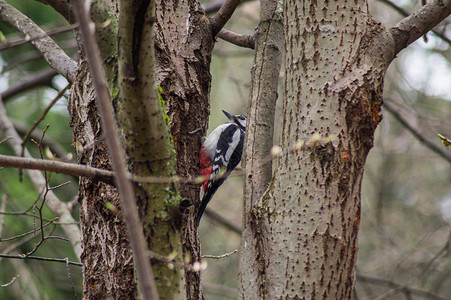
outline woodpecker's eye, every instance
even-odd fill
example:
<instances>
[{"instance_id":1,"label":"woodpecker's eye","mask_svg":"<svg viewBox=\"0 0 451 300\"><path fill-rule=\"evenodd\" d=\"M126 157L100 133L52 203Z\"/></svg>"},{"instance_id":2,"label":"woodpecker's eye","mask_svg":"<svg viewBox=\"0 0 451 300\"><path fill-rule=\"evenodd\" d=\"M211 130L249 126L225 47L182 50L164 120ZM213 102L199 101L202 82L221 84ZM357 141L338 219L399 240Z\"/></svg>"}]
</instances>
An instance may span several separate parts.
<instances>
[{"instance_id":1,"label":"woodpecker's eye","mask_svg":"<svg viewBox=\"0 0 451 300\"><path fill-rule=\"evenodd\" d=\"M243 120L247 119L243 116L238 117L242 120Z\"/></svg>"}]
</instances>

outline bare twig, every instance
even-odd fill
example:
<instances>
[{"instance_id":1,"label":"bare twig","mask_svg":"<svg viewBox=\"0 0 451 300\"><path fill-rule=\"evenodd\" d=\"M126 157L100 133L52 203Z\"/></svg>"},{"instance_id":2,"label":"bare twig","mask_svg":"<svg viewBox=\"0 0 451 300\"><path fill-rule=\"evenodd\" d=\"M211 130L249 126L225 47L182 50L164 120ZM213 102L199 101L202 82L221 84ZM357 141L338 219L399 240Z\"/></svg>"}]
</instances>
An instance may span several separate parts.
<instances>
[{"instance_id":1,"label":"bare twig","mask_svg":"<svg viewBox=\"0 0 451 300\"><path fill-rule=\"evenodd\" d=\"M1 284L0 287L7 287L14 283L16 280L16 279L20 277L20 275L16 275L18 276L14 276L11 280L11 281L5 284Z\"/></svg>"},{"instance_id":2,"label":"bare twig","mask_svg":"<svg viewBox=\"0 0 451 300\"><path fill-rule=\"evenodd\" d=\"M447 0L434 0L429 2L414 13L400 21L400 22L390 29L392 35L395 43L395 55L426 33L451 14L451 1Z\"/></svg>"},{"instance_id":3,"label":"bare twig","mask_svg":"<svg viewBox=\"0 0 451 300\"><path fill-rule=\"evenodd\" d=\"M451 298L439 295L426 291L410 287L396 283L395 282L388 279L382 278L366 275L361 274L357 274L356 277L357 281L367 282L380 285L388 286L394 289L403 291L407 291L413 294L429 298L429 299L444 300L451 300Z\"/></svg>"},{"instance_id":4,"label":"bare twig","mask_svg":"<svg viewBox=\"0 0 451 300\"><path fill-rule=\"evenodd\" d=\"M34 247L31 251L26 254L26 256L29 256L36 252L39 247L48 239L50 238L50 236L46 237L45 234L43 224L44 226L43 213L42 215L43 208L49 192L50 191L48 186L49 184L49 177L46 171L44 171L44 178L45 182L44 187L44 192L42 196L40 198L42 199L41 203L39 207L35 205L33 207L33 213L35 208L38 210L39 224L39 230L41 235L41 239L40 240ZM45 130L44 130L40 139L39 143L34 141L38 148L41 158L42 160L43 156L41 146L42 141L44 138L46 132L49 127L49 125L48 124ZM24 150L25 149L23 145L22 146L22 155ZM33 223L35 223L35 218L33 218ZM36 231L36 228L33 229Z\"/></svg>"},{"instance_id":5,"label":"bare twig","mask_svg":"<svg viewBox=\"0 0 451 300\"><path fill-rule=\"evenodd\" d=\"M205 12L208 14L210 14L218 11L222 6L224 2L224 0L220 0L213 3L208 3L203 7ZM239 4L241 4L248 1L250 0L241 0Z\"/></svg>"},{"instance_id":6,"label":"bare twig","mask_svg":"<svg viewBox=\"0 0 451 300\"><path fill-rule=\"evenodd\" d=\"M5 211L6 204L7 200L7 195L5 194L4 193L1 197L0 209L0 213ZM4 222L4 215L2 214L0 214L0 242L2 239L1 237L2 235L3 226Z\"/></svg>"},{"instance_id":7,"label":"bare twig","mask_svg":"<svg viewBox=\"0 0 451 300\"><path fill-rule=\"evenodd\" d=\"M33 231L29 231L21 234L6 238L0 238L0 242L4 242L13 240L21 238L31 234L35 234L36 230L36 229L31 230ZM53 222L59 218L54 218L56 219L51 220L45 224L40 228L37 229L40 230L41 230L46 227L55 223Z\"/></svg>"},{"instance_id":8,"label":"bare twig","mask_svg":"<svg viewBox=\"0 0 451 300\"><path fill-rule=\"evenodd\" d=\"M69 57L49 36L44 38L35 40L32 43L41 53L53 69L65 77L68 81L72 82L77 70L77 63ZM33 38L42 36L46 34L45 32L30 19L4 0L0 0L0 4L1 8L0 13L0 19L8 23L24 35Z\"/></svg>"},{"instance_id":9,"label":"bare twig","mask_svg":"<svg viewBox=\"0 0 451 300\"><path fill-rule=\"evenodd\" d=\"M207 264L204 260L204 262L196 261L192 263L181 263L175 259L177 255L176 251L172 253L167 256L163 255L160 254L153 251L149 250L149 257L153 259L153 260L157 260L167 265L171 268L176 267L181 269L185 269L197 272L205 270L207 268Z\"/></svg>"},{"instance_id":10,"label":"bare twig","mask_svg":"<svg viewBox=\"0 0 451 300\"><path fill-rule=\"evenodd\" d=\"M6 111L0 97L0 126L1 132L8 136L13 137L8 140L12 147L15 151L16 155L20 155L20 138L14 128L12 123L7 116ZM55 215L59 216L61 221L64 223L75 223L70 211L65 203L59 200L57 196L50 190L47 196L48 198L46 202L48 207ZM61 225L67 237L70 239L75 253L79 259L82 252L81 245L81 234L77 225ZM27 171L34 186L37 191L41 191L44 190L45 180L42 174L38 171L32 170ZM25 157L31 157L29 152L25 151Z\"/></svg>"},{"instance_id":11,"label":"bare twig","mask_svg":"<svg viewBox=\"0 0 451 300\"><path fill-rule=\"evenodd\" d=\"M247 48L254 49L254 36L248 35L238 34L223 28L217 35L217 37L236 45L242 47Z\"/></svg>"},{"instance_id":12,"label":"bare twig","mask_svg":"<svg viewBox=\"0 0 451 300\"><path fill-rule=\"evenodd\" d=\"M0 155L0 166L27 169L47 171L70 175L89 178L98 181L106 182L111 185L114 185L114 172L71 163L68 163L50 160L41 160L30 158L23 158L14 156Z\"/></svg>"},{"instance_id":13,"label":"bare twig","mask_svg":"<svg viewBox=\"0 0 451 300\"><path fill-rule=\"evenodd\" d=\"M33 256L16 255L0 254L0 257L4 258L19 259L29 259L45 261L52 262L56 262L67 263L70 265L72 265L82 267L82 264L77 262L69 261L68 262L66 258L62 259L56 258L52 258Z\"/></svg>"},{"instance_id":14,"label":"bare twig","mask_svg":"<svg viewBox=\"0 0 451 300\"><path fill-rule=\"evenodd\" d=\"M407 122L391 105L386 102L384 102L384 108L398 121L419 141L424 145L450 163L451 163L451 156L436 145L428 140Z\"/></svg>"},{"instance_id":15,"label":"bare twig","mask_svg":"<svg viewBox=\"0 0 451 300\"><path fill-rule=\"evenodd\" d=\"M228 257L232 255L238 251L238 249L233 250L232 252L226 253L222 255L217 256L213 255L203 255L202 258L219 259L220 259Z\"/></svg>"},{"instance_id":16,"label":"bare twig","mask_svg":"<svg viewBox=\"0 0 451 300\"><path fill-rule=\"evenodd\" d=\"M240 3L240 0L225 0L221 7L214 17L213 17L211 21L211 25L213 36L216 36L226 23L231 17L239 3Z\"/></svg>"},{"instance_id":17,"label":"bare twig","mask_svg":"<svg viewBox=\"0 0 451 300\"><path fill-rule=\"evenodd\" d=\"M8 49L26 44L31 43L37 40L46 38L51 36L56 35L70 31L74 30L74 29L78 28L78 24L72 24L70 25L55 29L40 36L36 36L32 38L18 39L20 40L10 41L9 42L2 46L0 46L0 51L3 50Z\"/></svg>"},{"instance_id":18,"label":"bare twig","mask_svg":"<svg viewBox=\"0 0 451 300\"><path fill-rule=\"evenodd\" d=\"M136 206L136 202L133 187L127 176L128 173L125 162L125 154L121 146L116 127L111 102L110 95L108 90L102 63L96 39L93 31L94 27L86 7L80 0L76 0L74 4L75 13L80 23L80 28L82 35L83 43L91 72L97 96L99 108L107 138L108 147L112 162L113 168L115 170L124 218L126 223L134 258L134 265L137 271L139 281L141 285L141 290L144 299L157 299L159 298L152 269L147 254L146 246L142 227Z\"/></svg>"},{"instance_id":19,"label":"bare twig","mask_svg":"<svg viewBox=\"0 0 451 300\"><path fill-rule=\"evenodd\" d=\"M84 177L114 185L114 172L102 169L95 168L83 165L50 160L41 160L30 158L25 158L0 154L0 166L36 170L47 171L75 176ZM204 175L191 178L176 176L165 177L143 176L132 175L128 173L127 177L130 181L145 183L157 183L165 184L169 183L190 184L200 185L204 181L210 179L218 179L227 176L226 172L221 172L213 178ZM289 154L309 148L322 143L328 142L328 139L318 139L314 136L307 144L299 141L295 143L293 147L277 153L263 157L260 163L252 168L247 168L249 176L273 160ZM228 177L245 176L245 169L233 171ZM4 139L9 140L10 138Z\"/></svg>"},{"instance_id":20,"label":"bare twig","mask_svg":"<svg viewBox=\"0 0 451 300\"><path fill-rule=\"evenodd\" d=\"M217 222L226 228L240 235L242 234L242 228L224 218L213 210L211 208L207 207L205 213L206 217L207 216L214 221Z\"/></svg>"},{"instance_id":21,"label":"bare twig","mask_svg":"<svg viewBox=\"0 0 451 300\"><path fill-rule=\"evenodd\" d=\"M404 9L396 4L389 0L378 0L381 2L391 7L403 16L405 17L409 16L409 12ZM451 44L451 40L443 34L439 32L436 30L432 29L431 31L437 36L444 41L449 44Z\"/></svg>"},{"instance_id":22,"label":"bare twig","mask_svg":"<svg viewBox=\"0 0 451 300\"><path fill-rule=\"evenodd\" d=\"M69 261L68 257L65 258L66 262L66 268L68 276L68 278L71 284L72 291L73 291L76 298L78 299L78 296L76 291L75 290L74 284L72 279L70 270L69 265Z\"/></svg>"},{"instance_id":23,"label":"bare twig","mask_svg":"<svg viewBox=\"0 0 451 300\"><path fill-rule=\"evenodd\" d=\"M69 83L62 89L46 108L42 113L40 117L36 120L35 121L23 139L21 144L22 148L21 156L23 157L24 156L25 146L32 133L35 129L46 116L49 111L64 94L69 87L70 87L70 83ZM40 144L41 142L42 144L42 138L41 140Z\"/></svg>"},{"instance_id":24,"label":"bare twig","mask_svg":"<svg viewBox=\"0 0 451 300\"><path fill-rule=\"evenodd\" d=\"M45 140L43 141L43 145L47 146L54 155L60 160L68 162L72 159L72 153L67 153L65 149L57 142L50 137L47 136ZM14 126L18 133L22 136L26 135L29 130L29 127L15 120L11 120ZM31 133L30 138L37 140L42 136L42 131L37 128Z\"/></svg>"},{"instance_id":25,"label":"bare twig","mask_svg":"<svg viewBox=\"0 0 451 300\"><path fill-rule=\"evenodd\" d=\"M14 96L18 94L39 86L52 86L52 80L58 73L51 68L36 74L31 75L16 83L10 86L0 94L2 98L5 103L9 100Z\"/></svg>"}]
</instances>

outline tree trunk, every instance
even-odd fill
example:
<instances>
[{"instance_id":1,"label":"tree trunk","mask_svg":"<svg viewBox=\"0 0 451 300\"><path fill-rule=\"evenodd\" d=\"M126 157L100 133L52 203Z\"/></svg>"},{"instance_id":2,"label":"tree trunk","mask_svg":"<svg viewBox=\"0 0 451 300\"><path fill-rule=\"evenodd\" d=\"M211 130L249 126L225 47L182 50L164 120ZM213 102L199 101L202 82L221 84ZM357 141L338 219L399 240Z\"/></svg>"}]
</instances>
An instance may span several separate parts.
<instances>
[{"instance_id":1,"label":"tree trunk","mask_svg":"<svg viewBox=\"0 0 451 300\"><path fill-rule=\"evenodd\" d=\"M126 227L120 212L120 201L116 189L110 185L100 182L95 182L86 178L80 178L79 188L80 222L83 238L82 242L83 252L81 259L83 266L84 283L83 299L131 298L136 292L136 284L134 280L134 270L131 251L127 236ZM72 89L69 104L69 109L74 135L74 141L79 163L103 169L111 169L109 157L105 141L102 135L101 125L95 102L95 95L86 61L82 61Z\"/></svg>"},{"instance_id":2,"label":"tree trunk","mask_svg":"<svg viewBox=\"0 0 451 300\"><path fill-rule=\"evenodd\" d=\"M201 8L199 2L183 0L178 1L176 5L169 5L163 0L156 0L156 7L157 22L156 29L156 55L157 83L161 90L161 94L166 104L166 110L170 120L170 126L177 157L177 175L184 177L191 178L199 175L199 150L208 125L209 107L209 98L211 82L210 68L211 54L214 44L214 39L211 32L210 21ZM200 245L197 230L194 220L196 209L200 203L199 195L200 185L180 185L180 192L182 197L192 199L195 205L184 216L182 241L184 257L192 263L200 260ZM203 299L200 283L200 272L185 269L186 293L187 299Z\"/></svg>"},{"instance_id":3,"label":"tree trunk","mask_svg":"<svg viewBox=\"0 0 451 300\"><path fill-rule=\"evenodd\" d=\"M282 150L269 187L260 199L246 204L245 232L241 250L249 253L246 259L241 259L240 272L253 268L257 270L241 277L241 299L310 299L314 298L333 299L351 299L354 283L354 270L357 254L357 237L360 219L360 192L363 169L368 152L373 144L373 133L381 119L382 89L383 76L391 57L385 57L376 42L386 33L379 24L372 20L365 1L348 2L284 1L285 40L286 44L285 67L286 71L282 131L280 143Z\"/></svg>"},{"instance_id":4,"label":"tree trunk","mask_svg":"<svg viewBox=\"0 0 451 300\"><path fill-rule=\"evenodd\" d=\"M160 137L166 125L155 118L158 113L159 107L152 107L152 84L147 82L153 78L151 64L152 52L146 52L148 45L154 45L148 39L152 18L144 14L146 9L135 10L127 8L124 2L119 12L115 13L116 1L105 0L94 3L91 16L96 23L105 23L107 16L116 16L108 26L98 27L97 36L119 125L128 157L130 169L133 173L142 176L170 176L175 174L166 162L173 161L171 149L162 150ZM156 18L156 66L158 77L157 82L170 119L170 128L177 156L177 172L180 176L193 177L198 175L198 154L207 123L209 110L208 106L211 76L209 72L211 53L214 43L208 19L198 4L184 1L173 7L157 1ZM106 184L81 178L79 192L81 223L83 235L84 299L134 298L137 294L132 255L116 189ZM164 299L178 299L182 279L178 274L184 268L180 247L183 241L183 258L188 257L190 262L200 261L199 241L192 217L183 217L178 212L179 199L174 185L139 184L135 191L149 247L160 257L152 260L153 267L160 295ZM100 121L96 108L94 89L82 50L79 56L80 68L72 89L69 108L78 158L80 163L104 169L111 169ZM200 273L186 268L186 299L203 299L200 287ZM196 205L199 201L199 185L180 185L181 195L192 200ZM169 268L159 255L168 257L177 252L176 268ZM184 228L183 236L180 230L182 224ZM190 30L185 30L188 23ZM190 16L187 24L186 16Z\"/></svg>"}]
</instances>

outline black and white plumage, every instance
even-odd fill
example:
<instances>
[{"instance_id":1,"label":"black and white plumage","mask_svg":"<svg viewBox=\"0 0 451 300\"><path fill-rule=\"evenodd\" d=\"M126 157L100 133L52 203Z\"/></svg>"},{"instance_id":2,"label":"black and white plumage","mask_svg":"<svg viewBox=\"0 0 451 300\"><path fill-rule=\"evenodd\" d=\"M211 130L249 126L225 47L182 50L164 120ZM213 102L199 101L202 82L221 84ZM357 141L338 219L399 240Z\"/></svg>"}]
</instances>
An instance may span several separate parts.
<instances>
[{"instance_id":1,"label":"black and white plumage","mask_svg":"<svg viewBox=\"0 0 451 300\"><path fill-rule=\"evenodd\" d=\"M204 181L203 188L204 193L196 220L198 225L207 205L217 190L223 183L234 169L240 162L242 155L246 125L246 117L239 115L234 116L223 110L223 113L229 118L229 122L221 125L214 129L211 133L205 140L201 148L200 155L201 175L209 176L209 179ZM224 173L220 173L223 169Z\"/></svg>"}]
</instances>

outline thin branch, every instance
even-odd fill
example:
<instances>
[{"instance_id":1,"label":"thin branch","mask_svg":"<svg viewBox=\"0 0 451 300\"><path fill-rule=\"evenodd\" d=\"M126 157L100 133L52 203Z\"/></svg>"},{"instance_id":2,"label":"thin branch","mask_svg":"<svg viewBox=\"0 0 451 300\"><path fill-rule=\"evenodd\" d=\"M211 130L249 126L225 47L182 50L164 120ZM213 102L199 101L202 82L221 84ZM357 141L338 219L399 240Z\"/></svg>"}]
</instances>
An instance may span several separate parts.
<instances>
[{"instance_id":1,"label":"thin branch","mask_svg":"<svg viewBox=\"0 0 451 300\"><path fill-rule=\"evenodd\" d=\"M238 251L238 249L236 249L228 253L226 253L222 255L217 256L213 255L204 255L203 254L202 259L206 258L215 259L220 259L228 257L232 255Z\"/></svg>"},{"instance_id":2,"label":"thin branch","mask_svg":"<svg viewBox=\"0 0 451 300\"><path fill-rule=\"evenodd\" d=\"M247 48L254 49L254 36L248 35L238 34L223 28L217 35L217 37L236 45L242 47Z\"/></svg>"},{"instance_id":3,"label":"thin branch","mask_svg":"<svg viewBox=\"0 0 451 300\"><path fill-rule=\"evenodd\" d=\"M20 155L20 140L21 140L12 123L9 119L0 97L0 129L5 135L13 137L8 140L17 155ZM59 216L61 221L65 223L74 223L75 221L72 216L70 211L65 203L59 200L57 196L50 190L47 196L48 198L46 202L48 207L55 215ZM70 225L61 225L66 235L70 239L75 253L79 259L82 253L81 244L81 234L78 226ZM45 179L39 171L33 170L28 170L29 177L35 188L38 192L44 190L45 184ZM25 151L25 157L31 157L29 152Z\"/></svg>"},{"instance_id":4,"label":"thin branch","mask_svg":"<svg viewBox=\"0 0 451 300\"><path fill-rule=\"evenodd\" d=\"M206 13L209 14L216 12L221 8L224 2L224 0L220 0L213 3L207 3L203 8ZM241 4L248 1L250 0L241 0L239 4Z\"/></svg>"},{"instance_id":5,"label":"thin branch","mask_svg":"<svg viewBox=\"0 0 451 300\"><path fill-rule=\"evenodd\" d=\"M141 286L142 295L144 299L157 299L159 298L152 269L147 254L147 249L141 223L137 209L135 196L132 184L129 180L127 174L128 174L125 162L125 154L117 134L110 96L107 86L103 65L94 32L94 27L86 7L81 0L76 0L74 4L75 13L79 22L85 50L92 76L97 96L100 113L103 123L109 151L113 167L116 175L123 213L126 224L134 259L134 265L137 271L138 276L138 280Z\"/></svg>"},{"instance_id":6,"label":"thin branch","mask_svg":"<svg viewBox=\"0 0 451 300\"><path fill-rule=\"evenodd\" d=\"M39 86L52 86L52 79L58 74L55 70L51 69L46 70L36 74L31 75L16 83L10 86L4 91L1 94L2 100L3 98L4 103L8 102L12 97L18 94Z\"/></svg>"},{"instance_id":7,"label":"thin branch","mask_svg":"<svg viewBox=\"0 0 451 300\"><path fill-rule=\"evenodd\" d=\"M240 3L240 0L225 0L221 7L214 17L213 17L211 21L211 25L213 36L216 36L224 26L231 17L239 3Z\"/></svg>"},{"instance_id":8,"label":"thin branch","mask_svg":"<svg viewBox=\"0 0 451 300\"><path fill-rule=\"evenodd\" d=\"M431 142L427 139L408 123L393 107L386 102L385 102L383 106L389 113L393 115L394 118L398 121L420 142L434 152L443 158L450 163L451 163L451 156L440 147Z\"/></svg>"},{"instance_id":9,"label":"thin branch","mask_svg":"<svg viewBox=\"0 0 451 300\"><path fill-rule=\"evenodd\" d=\"M1 213L5 211L6 204L7 200L7 196L8 195L4 194L1 196L0 211L0 241L2 241L2 237L1 239L3 227L4 221L4 215L2 214Z\"/></svg>"},{"instance_id":10,"label":"thin branch","mask_svg":"<svg viewBox=\"0 0 451 300\"><path fill-rule=\"evenodd\" d=\"M9 167L25 169L39 170L52 172L93 179L95 181L100 181L105 182L111 185L114 185L114 172L76 164L50 160L44 160L4 155L0 154L0 166L5 167Z\"/></svg>"},{"instance_id":11,"label":"thin branch","mask_svg":"<svg viewBox=\"0 0 451 300\"><path fill-rule=\"evenodd\" d=\"M429 2L414 13L400 21L400 22L390 29L392 35L395 43L395 55L429 31L447 17L451 14L451 0L434 0Z\"/></svg>"},{"instance_id":12,"label":"thin branch","mask_svg":"<svg viewBox=\"0 0 451 300\"><path fill-rule=\"evenodd\" d=\"M64 258L66 259L66 269L69 281L70 281L72 290L77 300L79 299L76 291L75 288L72 278L69 266L69 261L68 257Z\"/></svg>"},{"instance_id":13,"label":"thin branch","mask_svg":"<svg viewBox=\"0 0 451 300\"><path fill-rule=\"evenodd\" d=\"M44 38L35 40L32 43L41 53L53 69L65 77L68 81L72 82L77 70L77 63L69 57L49 36ZM24 35L32 39L46 34L43 30L30 19L4 0L0 0L0 19L9 24Z\"/></svg>"},{"instance_id":14,"label":"thin branch","mask_svg":"<svg viewBox=\"0 0 451 300\"><path fill-rule=\"evenodd\" d=\"M85 177L97 181L101 181L115 186L114 179L115 173L110 171L77 164L50 160L41 160L30 158L25 158L0 154L0 166L7 167L46 171L81 177ZM281 151L277 145L272 148L278 148L277 153L273 151L273 153L261 159L260 164L256 164L253 168L234 170L228 177L244 176L246 171L248 175L253 176L254 173L259 171L264 166L276 159L285 155L289 155L295 152L307 149L331 141L327 138L323 139L314 136L307 142L297 141L292 147ZM213 178L203 175L195 177L165 176L156 177L154 176L139 176L128 173L127 178L133 182L164 184L172 183L187 184L192 184L201 185L205 180L212 179L220 179L228 175L226 172L221 172ZM11 140L11 137L7 137L4 141ZM14 145L20 145L19 143Z\"/></svg>"},{"instance_id":15,"label":"thin branch","mask_svg":"<svg viewBox=\"0 0 451 300\"><path fill-rule=\"evenodd\" d=\"M426 291L414 288L399 284L387 279L366 275L361 274L357 274L355 278L359 281L367 282L380 285L388 286L394 289L400 290L403 291L407 291L413 294L429 298L429 299L444 300L451 300L451 298L438 295L431 292Z\"/></svg>"},{"instance_id":16,"label":"thin branch","mask_svg":"<svg viewBox=\"0 0 451 300\"><path fill-rule=\"evenodd\" d=\"M33 48L28 51L24 53L11 58L0 68L0 74L4 73L15 68L19 65L30 62L34 60L42 59L42 54L35 48ZM75 52L77 47L75 39L70 39L63 41L59 42L60 47L68 51Z\"/></svg>"},{"instance_id":17,"label":"thin branch","mask_svg":"<svg viewBox=\"0 0 451 300\"><path fill-rule=\"evenodd\" d=\"M56 258L51 258L34 256L14 255L4 254L0 254L0 257L4 258L21 259L29 259L45 261L52 262L56 262L67 263L71 265L82 267L82 264L77 262L69 261L68 262L66 258L62 259Z\"/></svg>"},{"instance_id":18,"label":"thin branch","mask_svg":"<svg viewBox=\"0 0 451 300\"><path fill-rule=\"evenodd\" d=\"M32 230L21 234L6 238L0 238L0 242L4 242L13 240L21 238L31 234L35 234L37 230L38 231L39 231L48 226L54 224L54 221L58 219L59 218L54 218L56 219L51 220L36 230L37 229L34 229Z\"/></svg>"},{"instance_id":19,"label":"thin branch","mask_svg":"<svg viewBox=\"0 0 451 300\"><path fill-rule=\"evenodd\" d=\"M16 275L18 276L14 276L11 280L11 281L5 284L0 284L0 287L7 287L14 283L16 280L16 279L20 277L20 275Z\"/></svg>"},{"instance_id":20,"label":"thin branch","mask_svg":"<svg viewBox=\"0 0 451 300\"><path fill-rule=\"evenodd\" d=\"M68 83L57 95L46 108L42 113L40 117L36 120L35 121L23 139L21 144L22 148L21 156L23 157L24 156L25 146L28 140L33 132L36 128L46 116L49 111L64 94L69 87L70 87L70 83ZM42 143L42 138L41 141Z\"/></svg>"},{"instance_id":21,"label":"thin branch","mask_svg":"<svg viewBox=\"0 0 451 300\"><path fill-rule=\"evenodd\" d=\"M396 4L389 0L378 0L381 2L391 7L403 16L405 17L409 16L409 12L404 9ZM451 45L451 40L443 34L439 32L436 30L432 29L431 31L437 36L441 39L447 43Z\"/></svg>"},{"instance_id":22,"label":"thin branch","mask_svg":"<svg viewBox=\"0 0 451 300\"><path fill-rule=\"evenodd\" d=\"M68 161L72 160L72 153L68 153L62 146L50 137L46 137L43 144L49 148L51 152L55 155L57 159L68 162ZM12 120L14 127L21 136L25 136L29 130L29 126L27 126L15 120ZM37 128L31 133L30 138L35 140L39 140L40 136L42 136L42 131Z\"/></svg>"},{"instance_id":23,"label":"thin branch","mask_svg":"<svg viewBox=\"0 0 451 300\"><path fill-rule=\"evenodd\" d=\"M72 24L67 26L61 27L51 31L45 33L45 34L31 38L26 37L25 39L21 39L13 41L9 41L5 44L2 46L0 46L0 51L3 50L8 49L26 44L31 43L37 40L46 38L51 36L56 35L74 30L74 29L78 28L78 24L76 23L77 24Z\"/></svg>"},{"instance_id":24,"label":"thin branch","mask_svg":"<svg viewBox=\"0 0 451 300\"><path fill-rule=\"evenodd\" d=\"M226 228L240 235L242 234L242 228L224 218L213 210L211 208L207 207L205 213L206 217L207 216L214 221L217 222Z\"/></svg>"}]
</instances>

